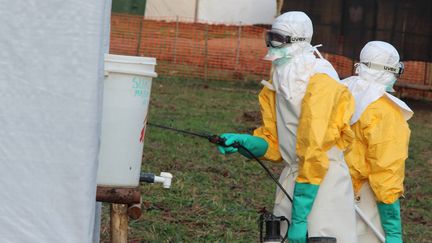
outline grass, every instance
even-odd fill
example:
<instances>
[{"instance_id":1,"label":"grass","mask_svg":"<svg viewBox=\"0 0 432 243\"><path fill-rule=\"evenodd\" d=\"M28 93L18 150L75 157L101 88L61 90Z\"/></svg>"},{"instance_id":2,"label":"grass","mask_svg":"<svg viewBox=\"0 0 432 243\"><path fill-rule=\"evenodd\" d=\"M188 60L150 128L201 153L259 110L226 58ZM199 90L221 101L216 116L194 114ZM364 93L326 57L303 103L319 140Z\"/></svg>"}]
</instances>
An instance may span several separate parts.
<instances>
[{"instance_id":1,"label":"grass","mask_svg":"<svg viewBox=\"0 0 432 243\"><path fill-rule=\"evenodd\" d=\"M409 159L406 161L405 198L402 202L402 213L404 224L404 234L406 242L432 242L432 122L432 103L418 102L411 101L409 103L416 113L410 121L411 137L409 151Z\"/></svg>"},{"instance_id":2,"label":"grass","mask_svg":"<svg viewBox=\"0 0 432 243\"><path fill-rule=\"evenodd\" d=\"M212 144L203 139L186 136L152 127L147 127L142 171L158 173L162 171L171 172L174 176L172 188L167 190L158 185L142 184L143 202L143 218L130 221L129 242L258 242L257 212L264 207L271 210L273 205L275 186L256 162L248 160L237 154L228 156L220 155ZM169 79L156 79L153 84L149 118L151 122L199 132L207 132L218 134L225 132L247 132L259 124L257 117L259 110L257 97L260 87L257 83ZM411 121L412 135L410 147L410 157L407 162L406 199L402 201L404 225L405 242L426 242L432 238L431 154L432 132L430 123L432 116L430 108L420 109ZM102 225L102 241L108 241L109 222L107 205L105 204ZM266 163L276 175L281 172L282 165Z\"/></svg>"}]
</instances>

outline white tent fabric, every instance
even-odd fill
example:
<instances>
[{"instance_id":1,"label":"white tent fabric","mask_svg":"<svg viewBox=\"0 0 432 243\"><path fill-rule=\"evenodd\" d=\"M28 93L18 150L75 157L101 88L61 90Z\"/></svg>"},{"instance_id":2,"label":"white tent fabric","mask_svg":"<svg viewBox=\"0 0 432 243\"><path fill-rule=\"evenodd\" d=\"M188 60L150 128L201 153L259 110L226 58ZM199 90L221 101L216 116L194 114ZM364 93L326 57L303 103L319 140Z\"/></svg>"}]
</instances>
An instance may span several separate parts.
<instances>
[{"instance_id":1,"label":"white tent fabric","mask_svg":"<svg viewBox=\"0 0 432 243\"><path fill-rule=\"evenodd\" d=\"M109 53L110 37L110 29L111 25L110 24L111 14L112 0L104 0L105 2L104 16L103 37L103 45L102 49L104 54L105 54ZM93 236L93 243L99 243L100 241L100 236L102 208L102 203L100 202L96 202L95 209L94 231Z\"/></svg>"},{"instance_id":2,"label":"white tent fabric","mask_svg":"<svg viewBox=\"0 0 432 243\"><path fill-rule=\"evenodd\" d=\"M103 34L105 1L71 0L36 0L18 1L0 0L0 103L0 204L0 242L86 243L92 242L95 212L96 172L99 145L103 75Z\"/></svg>"},{"instance_id":3,"label":"white tent fabric","mask_svg":"<svg viewBox=\"0 0 432 243\"><path fill-rule=\"evenodd\" d=\"M145 14L146 17L174 19L177 16L193 21L197 12L197 20L203 22L208 22L232 24L236 24L240 22L243 24L271 24L275 17L277 12L276 5L276 0L238 0L234 1L230 0L147 0Z\"/></svg>"},{"instance_id":4,"label":"white tent fabric","mask_svg":"<svg viewBox=\"0 0 432 243\"><path fill-rule=\"evenodd\" d=\"M276 16L276 0L238 0L234 1L230 0L201 0L199 3L198 14L198 18L207 21L214 22L235 23L242 22L242 24L271 24Z\"/></svg>"},{"instance_id":5,"label":"white tent fabric","mask_svg":"<svg viewBox=\"0 0 432 243\"><path fill-rule=\"evenodd\" d=\"M178 16L184 18L193 20L195 15L196 0L147 0L145 10L145 17L154 17L158 18L161 17L167 17L174 18Z\"/></svg>"}]
</instances>

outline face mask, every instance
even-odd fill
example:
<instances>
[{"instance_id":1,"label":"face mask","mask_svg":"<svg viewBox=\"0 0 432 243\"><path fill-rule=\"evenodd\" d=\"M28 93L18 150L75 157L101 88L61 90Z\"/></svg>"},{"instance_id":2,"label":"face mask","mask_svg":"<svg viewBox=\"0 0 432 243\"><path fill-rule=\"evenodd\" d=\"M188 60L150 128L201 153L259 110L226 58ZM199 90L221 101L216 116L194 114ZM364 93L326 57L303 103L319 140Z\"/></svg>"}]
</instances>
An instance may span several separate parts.
<instances>
[{"instance_id":1,"label":"face mask","mask_svg":"<svg viewBox=\"0 0 432 243\"><path fill-rule=\"evenodd\" d=\"M264 60L268 60L273 62L273 63L277 65L281 65L288 62L289 61L291 57L289 53L289 48L286 47L282 48L274 48L270 47L267 54L264 58Z\"/></svg>"},{"instance_id":2,"label":"face mask","mask_svg":"<svg viewBox=\"0 0 432 243\"><path fill-rule=\"evenodd\" d=\"M397 80L397 78L393 78L395 79L393 80L387 85L386 86L386 91L389 92L394 92L395 90L393 88L394 85Z\"/></svg>"}]
</instances>

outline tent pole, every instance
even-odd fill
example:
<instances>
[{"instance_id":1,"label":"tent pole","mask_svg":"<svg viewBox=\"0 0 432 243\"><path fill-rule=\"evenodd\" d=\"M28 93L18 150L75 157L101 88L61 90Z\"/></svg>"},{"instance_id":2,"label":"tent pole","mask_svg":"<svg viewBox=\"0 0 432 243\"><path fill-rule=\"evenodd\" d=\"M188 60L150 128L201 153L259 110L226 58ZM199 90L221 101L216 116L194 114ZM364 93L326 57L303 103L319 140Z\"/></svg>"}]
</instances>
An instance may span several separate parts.
<instances>
[{"instance_id":1,"label":"tent pole","mask_svg":"<svg viewBox=\"0 0 432 243\"><path fill-rule=\"evenodd\" d=\"M196 23L198 20L198 14L199 4L199 0L196 0L195 3L195 7L194 22Z\"/></svg>"},{"instance_id":2,"label":"tent pole","mask_svg":"<svg viewBox=\"0 0 432 243\"><path fill-rule=\"evenodd\" d=\"M276 3L277 7L276 5L277 10L276 8L277 11L276 16L282 15L281 14L283 4L283 0L277 0Z\"/></svg>"}]
</instances>

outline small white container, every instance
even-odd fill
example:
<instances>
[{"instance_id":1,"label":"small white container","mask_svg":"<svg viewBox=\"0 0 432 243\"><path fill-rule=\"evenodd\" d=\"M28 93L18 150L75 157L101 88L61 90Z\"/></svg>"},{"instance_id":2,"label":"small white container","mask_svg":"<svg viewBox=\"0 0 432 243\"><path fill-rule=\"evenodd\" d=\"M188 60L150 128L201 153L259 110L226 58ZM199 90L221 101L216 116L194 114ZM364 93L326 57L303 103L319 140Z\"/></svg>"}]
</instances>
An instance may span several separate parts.
<instances>
[{"instance_id":1,"label":"small white container","mask_svg":"<svg viewBox=\"0 0 432 243\"><path fill-rule=\"evenodd\" d=\"M152 81L157 75L154 70L156 63L156 58L127 56L107 54L105 57L105 75L103 101L102 128L101 135L101 143L99 155L99 164L97 182L98 186L125 187L138 187L141 167L143 148L143 142L145 131L145 123L148 110Z\"/></svg>"}]
</instances>

